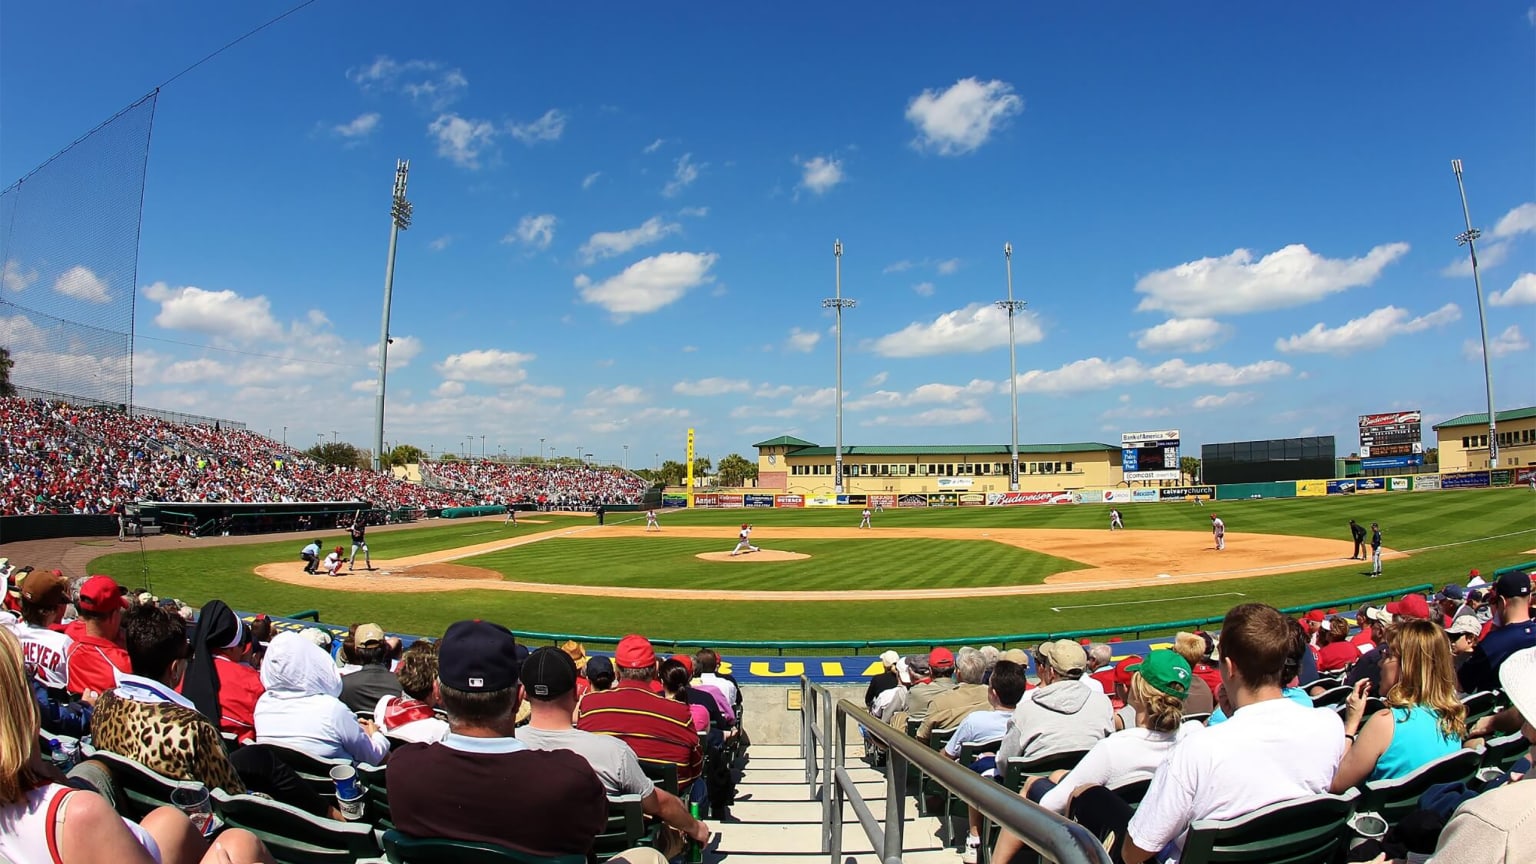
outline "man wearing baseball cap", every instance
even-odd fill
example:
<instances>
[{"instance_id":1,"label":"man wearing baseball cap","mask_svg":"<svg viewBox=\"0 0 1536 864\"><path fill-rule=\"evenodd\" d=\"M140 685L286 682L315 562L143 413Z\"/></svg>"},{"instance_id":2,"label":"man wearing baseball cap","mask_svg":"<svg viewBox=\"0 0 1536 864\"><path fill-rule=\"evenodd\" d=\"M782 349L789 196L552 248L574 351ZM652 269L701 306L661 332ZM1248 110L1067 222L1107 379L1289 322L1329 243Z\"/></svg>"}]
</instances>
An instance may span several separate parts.
<instances>
[{"instance_id":1,"label":"man wearing baseball cap","mask_svg":"<svg viewBox=\"0 0 1536 864\"><path fill-rule=\"evenodd\" d=\"M900 685L896 669L900 657L896 651L888 649L880 654L879 658L883 669L872 677L866 689L865 699L866 707L872 711L876 699L879 695Z\"/></svg>"},{"instance_id":2,"label":"man wearing baseball cap","mask_svg":"<svg viewBox=\"0 0 1536 864\"><path fill-rule=\"evenodd\" d=\"M915 684L908 692L908 716L914 718L925 717L929 711L933 701L936 697L953 689L955 685L953 677L954 665L954 656L950 649L941 646L931 650L926 658L927 680Z\"/></svg>"},{"instance_id":3,"label":"man wearing baseball cap","mask_svg":"<svg viewBox=\"0 0 1536 864\"><path fill-rule=\"evenodd\" d=\"M1495 583L1493 604L1495 625L1475 648L1471 656L1461 667L1458 677L1461 690L1467 693L1498 689L1499 668L1505 659L1517 651L1536 646L1536 624L1531 621L1532 582L1529 573L1510 571L1500 576Z\"/></svg>"},{"instance_id":4,"label":"man wearing baseball cap","mask_svg":"<svg viewBox=\"0 0 1536 864\"><path fill-rule=\"evenodd\" d=\"M933 729L955 728L972 712L990 709L988 687L983 681L986 676L986 662L980 651L968 646L962 648L954 664L955 684L949 691L935 696L931 702L927 715L920 725L916 737L927 741Z\"/></svg>"},{"instance_id":5,"label":"man wearing baseball cap","mask_svg":"<svg viewBox=\"0 0 1536 864\"><path fill-rule=\"evenodd\" d=\"M398 676L390 668L391 648L381 627L373 623L365 623L356 627L349 642L344 642L344 652L359 668L342 676L341 701L355 712L372 711L381 699L404 694Z\"/></svg>"},{"instance_id":6,"label":"man wearing baseball cap","mask_svg":"<svg viewBox=\"0 0 1536 864\"><path fill-rule=\"evenodd\" d=\"M586 760L570 751L532 751L514 736L518 699L519 671L515 638L505 627L476 619L452 624L439 643L437 698L448 714L449 732L440 743L403 745L391 752L385 773L392 818L400 832L417 837L433 837L497 844L538 856L589 855L595 836L606 828L608 803L603 786Z\"/></svg>"},{"instance_id":7,"label":"man wearing baseball cap","mask_svg":"<svg viewBox=\"0 0 1536 864\"><path fill-rule=\"evenodd\" d=\"M1023 696L1014 711L1013 722L997 754L997 763L1003 765L1013 756L1035 759L1052 754L1086 750L1114 731L1112 705L1108 696L1095 688L1085 687L1081 680L1087 665L1086 651L1077 642L1063 639L1041 644L1036 651L1034 662L1041 686Z\"/></svg>"},{"instance_id":8,"label":"man wearing baseball cap","mask_svg":"<svg viewBox=\"0 0 1536 864\"><path fill-rule=\"evenodd\" d=\"M1483 629L1482 623L1474 615L1469 614L1456 617L1451 625L1445 629L1449 639L1455 666L1458 671L1471 656L1475 650Z\"/></svg>"},{"instance_id":9,"label":"man wearing baseball cap","mask_svg":"<svg viewBox=\"0 0 1536 864\"><path fill-rule=\"evenodd\" d=\"M518 738L534 751L568 750L582 756L591 766L610 796L638 795L647 815L661 820L686 837L700 843L707 843L711 832L706 824L692 817L684 803L671 793L657 788L645 774L633 750L614 736L596 734L571 727L577 704L576 690L578 671L572 658L559 648L544 647L532 652L523 665L520 678L532 710L528 724L518 729Z\"/></svg>"},{"instance_id":10,"label":"man wearing baseball cap","mask_svg":"<svg viewBox=\"0 0 1536 864\"><path fill-rule=\"evenodd\" d=\"M111 576L93 575L81 585L77 606L83 626L72 634L73 644L66 655L67 673L67 689L75 695L89 691L103 692L116 687L115 671L133 672L129 656L120 643L122 614L131 605L124 590Z\"/></svg>"},{"instance_id":11,"label":"man wearing baseball cap","mask_svg":"<svg viewBox=\"0 0 1536 864\"><path fill-rule=\"evenodd\" d=\"M611 690L588 693L580 702L576 726L583 731L616 737L629 745L640 759L652 762L671 762L677 766L679 789L687 800L702 800L704 783L698 783L696 794L693 789L702 772L703 754L688 705L651 692L651 683L657 679L658 662L652 645L645 637L632 633L619 641L614 658L618 677L616 686Z\"/></svg>"}]
</instances>

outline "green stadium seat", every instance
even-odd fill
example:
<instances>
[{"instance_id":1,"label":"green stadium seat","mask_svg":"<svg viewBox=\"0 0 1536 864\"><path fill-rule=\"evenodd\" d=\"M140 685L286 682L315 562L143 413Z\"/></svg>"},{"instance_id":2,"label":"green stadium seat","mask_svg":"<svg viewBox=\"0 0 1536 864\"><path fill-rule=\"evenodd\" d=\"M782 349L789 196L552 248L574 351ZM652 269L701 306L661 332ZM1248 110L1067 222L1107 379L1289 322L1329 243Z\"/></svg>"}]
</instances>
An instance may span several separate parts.
<instances>
[{"instance_id":1,"label":"green stadium seat","mask_svg":"<svg viewBox=\"0 0 1536 864\"><path fill-rule=\"evenodd\" d=\"M1406 776L1391 780L1368 781L1361 787L1360 809L1377 813L1391 825L1396 825L1403 817L1417 809L1420 797L1431 786L1447 783L1465 782L1471 779L1479 768L1483 759L1483 748L1459 750L1427 764Z\"/></svg>"},{"instance_id":2,"label":"green stadium seat","mask_svg":"<svg viewBox=\"0 0 1536 864\"><path fill-rule=\"evenodd\" d=\"M1344 704L1352 691L1352 687L1341 685L1329 689L1320 694L1312 697L1313 707L1332 707Z\"/></svg>"},{"instance_id":3,"label":"green stadium seat","mask_svg":"<svg viewBox=\"0 0 1536 864\"><path fill-rule=\"evenodd\" d=\"M641 797L637 795L609 796L608 822L601 834L597 835L594 844L594 854L598 862L604 862L623 851L641 846L649 846L653 844L660 829L660 824L647 827Z\"/></svg>"},{"instance_id":4,"label":"green stadium seat","mask_svg":"<svg viewBox=\"0 0 1536 864\"><path fill-rule=\"evenodd\" d=\"M1531 746L1520 731L1510 735L1488 740L1483 746L1482 768L1496 768L1507 771L1524 756Z\"/></svg>"},{"instance_id":5,"label":"green stadium seat","mask_svg":"<svg viewBox=\"0 0 1536 864\"><path fill-rule=\"evenodd\" d=\"M314 816L297 808L265 798L251 795L229 795L221 790L213 790L214 811L227 826L245 829L262 840L279 864L345 864L365 860L377 860L381 852L373 827L365 822L348 822Z\"/></svg>"},{"instance_id":6,"label":"green stadium seat","mask_svg":"<svg viewBox=\"0 0 1536 864\"><path fill-rule=\"evenodd\" d=\"M319 794L335 796L335 785L330 776L331 769L338 766L352 766L351 760L319 757L298 749L275 744L271 746L278 757L298 774L302 780Z\"/></svg>"},{"instance_id":7,"label":"green stadium seat","mask_svg":"<svg viewBox=\"0 0 1536 864\"><path fill-rule=\"evenodd\" d=\"M1184 864L1243 864L1313 864L1338 860L1348 844L1350 833L1347 823L1360 796L1356 789L1341 796L1319 795L1269 805L1239 818L1228 820L1198 820L1191 825L1180 861Z\"/></svg>"},{"instance_id":8,"label":"green stadium seat","mask_svg":"<svg viewBox=\"0 0 1536 864\"><path fill-rule=\"evenodd\" d=\"M417 838L402 834L396 830L389 830L381 837L386 859L391 864L586 864L586 855L540 856L489 844L437 838Z\"/></svg>"},{"instance_id":9,"label":"green stadium seat","mask_svg":"<svg viewBox=\"0 0 1536 864\"><path fill-rule=\"evenodd\" d=\"M387 829L394 827L390 813L387 791L386 774L386 767L361 764L356 766L359 782L363 788L366 811L370 821L375 827Z\"/></svg>"},{"instance_id":10,"label":"green stadium seat","mask_svg":"<svg viewBox=\"0 0 1536 864\"><path fill-rule=\"evenodd\" d=\"M1069 751L1056 754L1051 754L1032 760L1021 757L1011 757L999 775L1004 785L1016 793L1021 790L1026 778L1034 776L1046 776L1057 770L1070 770L1076 766L1088 751Z\"/></svg>"},{"instance_id":11,"label":"green stadium seat","mask_svg":"<svg viewBox=\"0 0 1536 864\"><path fill-rule=\"evenodd\" d=\"M174 780L158 773L133 759L105 750L97 750L91 757L106 765L110 772L118 794L115 800L116 808L119 814L136 822L141 820L152 811L162 806L171 806L171 795L177 788L202 786L195 782Z\"/></svg>"},{"instance_id":12,"label":"green stadium seat","mask_svg":"<svg viewBox=\"0 0 1536 864\"><path fill-rule=\"evenodd\" d=\"M1476 693L1468 694L1461 700L1466 709L1467 714L1466 721L1469 725L1482 718L1495 713L1498 703L1498 694L1491 691L1483 691Z\"/></svg>"},{"instance_id":13,"label":"green stadium seat","mask_svg":"<svg viewBox=\"0 0 1536 864\"><path fill-rule=\"evenodd\" d=\"M658 787L674 795L679 795L677 765L671 762L655 761L644 759L638 759L645 775Z\"/></svg>"}]
</instances>

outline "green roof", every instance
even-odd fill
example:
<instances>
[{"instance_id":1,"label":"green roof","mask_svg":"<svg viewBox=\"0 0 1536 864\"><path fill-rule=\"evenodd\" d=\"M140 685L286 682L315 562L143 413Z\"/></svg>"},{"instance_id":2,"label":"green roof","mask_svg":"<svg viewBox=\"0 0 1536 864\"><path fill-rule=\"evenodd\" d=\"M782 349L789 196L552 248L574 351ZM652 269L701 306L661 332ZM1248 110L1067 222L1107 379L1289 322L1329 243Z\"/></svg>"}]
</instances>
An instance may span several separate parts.
<instances>
[{"instance_id":1,"label":"green roof","mask_svg":"<svg viewBox=\"0 0 1536 864\"><path fill-rule=\"evenodd\" d=\"M1010 445L990 445L952 445L844 446L844 456L937 456L1010 455ZM1019 454L1050 454L1080 452L1119 452L1121 447L1100 443L1065 443L1061 444L1019 444ZM795 457L814 456L833 456L835 447L812 447L795 450L790 455Z\"/></svg>"},{"instance_id":2,"label":"green roof","mask_svg":"<svg viewBox=\"0 0 1536 864\"><path fill-rule=\"evenodd\" d=\"M1436 430L1448 427L1471 426L1486 426L1488 422L1488 416L1486 412L1458 416L1434 425L1432 428ZM1527 407L1496 412L1496 422L1501 422L1525 419L1536 418L1536 406Z\"/></svg>"},{"instance_id":3,"label":"green roof","mask_svg":"<svg viewBox=\"0 0 1536 864\"><path fill-rule=\"evenodd\" d=\"M784 446L796 448L803 447L816 447L814 443L790 436L785 435L752 445L755 448Z\"/></svg>"}]
</instances>

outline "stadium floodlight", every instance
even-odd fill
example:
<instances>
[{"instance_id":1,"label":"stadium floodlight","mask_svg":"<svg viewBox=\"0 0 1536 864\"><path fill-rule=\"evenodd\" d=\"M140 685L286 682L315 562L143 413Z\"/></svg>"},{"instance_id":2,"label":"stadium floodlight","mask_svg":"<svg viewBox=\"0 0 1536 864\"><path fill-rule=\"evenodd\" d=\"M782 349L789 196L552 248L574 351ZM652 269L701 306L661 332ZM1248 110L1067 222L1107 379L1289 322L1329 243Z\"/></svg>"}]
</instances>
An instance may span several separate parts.
<instances>
[{"instance_id":1,"label":"stadium floodlight","mask_svg":"<svg viewBox=\"0 0 1536 864\"><path fill-rule=\"evenodd\" d=\"M382 452L384 436L384 421L388 347L390 343L389 328L392 298L392 286L396 256L398 232L410 228L413 207L406 197L409 160L397 160L391 206L391 224L385 278L381 332L378 353L378 380L376 392L376 409L372 466L374 471L382 470Z\"/></svg>"},{"instance_id":2,"label":"stadium floodlight","mask_svg":"<svg viewBox=\"0 0 1536 864\"><path fill-rule=\"evenodd\" d=\"M1023 301L1015 301L1013 295L1011 264L1012 248L1010 242L1005 242L1004 249L1007 278L1007 299L995 302L995 306L1005 311L1007 315L1010 356L1010 384L1012 415L1011 460L1010 465L1009 485L1010 491L1019 491L1019 486L1017 376L1015 346L1015 331L1014 318L1027 304Z\"/></svg>"},{"instance_id":3,"label":"stadium floodlight","mask_svg":"<svg viewBox=\"0 0 1536 864\"><path fill-rule=\"evenodd\" d=\"M840 265L843 249L840 239L834 242L835 272L835 297L822 300L822 308L833 308L836 314L836 384L835 397L836 405L834 467L834 486L836 494L844 494L843 477L842 412L843 407L842 386L842 318L843 310L857 307L856 300L842 298Z\"/></svg>"},{"instance_id":4,"label":"stadium floodlight","mask_svg":"<svg viewBox=\"0 0 1536 864\"><path fill-rule=\"evenodd\" d=\"M1461 159L1453 159L1451 163L1457 182L1463 208L1466 230L1456 236L1458 244L1468 246L1479 318L1488 416L1488 436L1489 456L1488 471L1490 488L1493 484L1493 472L1497 466L1499 455L1496 420L1491 378L1491 362L1489 356L1486 321L1475 242L1481 235L1480 230L1473 227L1463 180L1463 167Z\"/></svg>"}]
</instances>

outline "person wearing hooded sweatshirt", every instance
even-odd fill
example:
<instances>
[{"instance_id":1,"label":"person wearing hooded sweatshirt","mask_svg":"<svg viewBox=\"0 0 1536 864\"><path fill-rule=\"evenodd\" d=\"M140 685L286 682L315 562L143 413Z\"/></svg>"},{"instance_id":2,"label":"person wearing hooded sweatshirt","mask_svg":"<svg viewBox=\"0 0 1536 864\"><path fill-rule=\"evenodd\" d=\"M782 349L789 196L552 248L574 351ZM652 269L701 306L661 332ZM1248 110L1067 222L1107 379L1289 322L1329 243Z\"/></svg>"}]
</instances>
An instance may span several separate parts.
<instances>
[{"instance_id":1,"label":"person wearing hooded sweatshirt","mask_svg":"<svg viewBox=\"0 0 1536 864\"><path fill-rule=\"evenodd\" d=\"M193 654L180 690L197 706L198 711L217 725L221 732L233 735L243 744L254 739L254 707L264 690L259 672L242 662L249 645L249 633L243 622L223 601L213 600L202 606L192 637Z\"/></svg>"},{"instance_id":2,"label":"person wearing hooded sweatshirt","mask_svg":"<svg viewBox=\"0 0 1536 864\"><path fill-rule=\"evenodd\" d=\"M1114 709L1108 696L1095 688L1084 687L1080 679L1086 670L1087 660L1083 647L1070 639L1043 643L1037 650L1035 658L1040 686L1023 697L1015 709L1012 721L997 754L997 764L1005 765L1010 757L1021 756L1031 760L1058 753L1089 750L1102 739L1114 732Z\"/></svg>"},{"instance_id":3,"label":"person wearing hooded sweatshirt","mask_svg":"<svg viewBox=\"0 0 1536 864\"><path fill-rule=\"evenodd\" d=\"M257 702L253 716L257 742L285 746L325 758L342 758L373 765L382 764L389 753L389 741L370 721L361 720L339 700L342 682L335 664L326 652L296 633L284 632L273 638L264 657L260 674L265 691Z\"/></svg>"}]
</instances>

